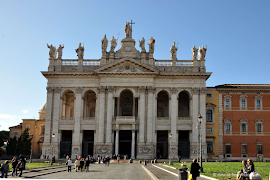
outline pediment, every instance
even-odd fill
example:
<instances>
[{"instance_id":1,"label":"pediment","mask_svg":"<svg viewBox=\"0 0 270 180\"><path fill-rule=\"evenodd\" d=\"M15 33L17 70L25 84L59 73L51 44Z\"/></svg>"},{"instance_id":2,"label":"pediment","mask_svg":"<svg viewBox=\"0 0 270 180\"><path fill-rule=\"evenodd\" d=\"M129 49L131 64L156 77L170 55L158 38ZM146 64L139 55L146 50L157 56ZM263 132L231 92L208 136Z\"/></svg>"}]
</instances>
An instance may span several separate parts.
<instances>
[{"instance_id":1,"label":"pediment","mask_svg":"<svg viewBox=\"0 0 270 180\"><path fill-rule=\"evenodd\" d=\"M98 74L158 74L159 72L159 70L140 62L131 58L127 57L104 66L100 68L95 70L95 73Z\"/></svg>"}]
</instances>

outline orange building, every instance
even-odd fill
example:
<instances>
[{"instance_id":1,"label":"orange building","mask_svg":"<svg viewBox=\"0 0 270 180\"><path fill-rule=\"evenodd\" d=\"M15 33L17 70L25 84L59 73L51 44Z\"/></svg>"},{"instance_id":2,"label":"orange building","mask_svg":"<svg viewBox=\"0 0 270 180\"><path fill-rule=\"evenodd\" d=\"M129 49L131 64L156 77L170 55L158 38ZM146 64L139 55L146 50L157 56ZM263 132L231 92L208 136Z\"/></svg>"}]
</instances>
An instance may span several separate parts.
<instances>
[{"instance_id":1,"label":"orange building","mask_svg":"<svg viewBox=\"0 0 270 180\"><path fill-rule=\"evenodd\" d=\"M9 133L9 138L13 138L15 136L18 138L20 136L22 132L22 123L20 123L20 124L15 126L9 127L10 132Z\"/></svg>"},{"instance_id":2,"label":"orange building","mask_svg":"<svg viewBox=\"0 0 270 180\"><path fill-rule=\"evenodd\" d=\"M225 159L232 160L238 160L243 159L250 158L256 161L263 161L270 160L270 85L242 84L227 84L216 86L216 87L220 94L220 100L222 97L222 108L219 113L222 114L223 126L223 152Z\"/></svg>"}]
</instances>

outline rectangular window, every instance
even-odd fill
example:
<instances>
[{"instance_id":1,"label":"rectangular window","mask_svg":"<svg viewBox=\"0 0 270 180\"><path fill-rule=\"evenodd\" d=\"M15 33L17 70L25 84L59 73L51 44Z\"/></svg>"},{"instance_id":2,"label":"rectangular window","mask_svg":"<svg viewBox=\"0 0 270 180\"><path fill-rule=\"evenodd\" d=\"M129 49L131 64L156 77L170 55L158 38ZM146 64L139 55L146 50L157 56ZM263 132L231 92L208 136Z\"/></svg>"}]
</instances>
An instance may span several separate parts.
<instances>
[{"instance_id":1,"label":"rectangular window","mask_svg":"<svg viewBox=\"0 0 270 180\"><path fill-rule=\"evenodd\" d=\"M207 110L206 113L206 121L208 122L212 122L212 111L211 110Z\"/></svg>"},{"instance_id":2,"label":"rectangular window","mask_svg":"<svg viewBox=\"0 0 270 180\"><path fill-rule=\"evenodd\" d=\"M241 124L241 132L246 132L246 124Z\"/></svg>"},{"instance_id":3,"label":"rectangular window","mask_svg":"<svg viewBox=\"0 0 270 180\"><path fill-rule=\"evenodd\" d=\"M45 126L41 126L41 134L44 134L45 132Z\"/></svg>"},{"instance_id":4,"label":"rectangular window","mask_svg":"<svg viewBox=\"0 0 270 180\"><path fill-rule=\"evenodd\" d=\"M225 153L227 154L231 154L231 145L225 145Z\"/></svg>"},{"instance_id":5,"label":"rectangular window","mask_svg":"<svg viewBox=\"0 0 270 180\"><path fill-rule=\"evenodd\" d=\"M246 100L245 99L241 99L241 108L245 108L246 106Z\"/></svg>"},{"instance_id":6,"label":"rectangular window","mask_svg":"<svg viewBox=\"0 0 270 180\"><path fill-rule=\"evenodd\" d=\"M230 132L231 130L230 129L230 125L231 124L227 123L225 125L225 130L226 132Z\"/></svg>"},{"instance_id":7,"label":"rectangular window","mask_svg":"<svg viewBox=\"0 0 270 180\"><path fill-rule=\"evenodd\" d=\"M263 154L263 145L257 145L257 154Z\"/></svg>"},{"instance_id":8,"label":"rectangular window","mask_svg":"<svg viewBox=\"0 0 270 180\"><path fill-rule=\"evenodd\" d=\"M211 141L207 141L207 153L213 153L213 142Z\"/></svg>"},{"instance_id":9,"label":"rectangular window","mask_svg":"<svg viewBox=\"0 0 270 180\"><path fill-rule=\"evenodd\" d=\"M257 126L257 132L262 132L262 125L263 124L259 123L255 126Z\"/></svg>"},{"instance_id":10,"label":"rectangular window","mask_svg":"<svg viewBox=\"0 0 270 180\"><path fill-rule=\"evenodd\" d=\"M29 129L30 129L30 125L26 125L26 128Z\"/></svg>"},{"instance_id":11,"label":"rectangular window","mask_svg":"<svg viewBox=\"0 0 270 180\"><path fill-rule=\"evenodd\" d=\"M207 128L207 133L213 133L213 128Z\"/></svg>"},{"instance_id":12,"label":"rectangular window","mask_svg":"<svg viewBox=\"0 0 270 180\"><path fill-rule=\"evenodd\" d=\"M212 98L212 94L211 93L207 93L207 98Z\"/></svg>"},{"instance_id":13,"label":"rectangular window","mask_svg":"<svg viewBox=\"0 0 270 180\"><path fill-rule=\"evenodd\" d=\"M18 131L15 131L14 134L16 136L18 136Z\"/></svg>"},{"instance_id":14,"label":"rectangular window","mask_svg":"<svg viewBox=\"0 0 270 180\"><path fill-rule=\"evenodd\" d=\"M241 153L243 154L247 154L247 145L241 145Z\"/></svg>"},{"instance_id":15,"label":"rectangular window","mask_svg":"<svg viewBox=\"0 0 270 180\"><path fill-rule=\"evenodd\" d=\"M230 100L229 99L225 99L225 106L226 108L230 107Z\"/></svg>"},{"instance_id":16,"label":"rectangular window","mask_svg":"<svg viewBox=\"0 0 270 180\"><path fill-rule=\"evenodd\" d=\"M261 101L262 100L258 99L256 101L256 107L259 108L261 107Z\"/></svg>"}]
</instances>

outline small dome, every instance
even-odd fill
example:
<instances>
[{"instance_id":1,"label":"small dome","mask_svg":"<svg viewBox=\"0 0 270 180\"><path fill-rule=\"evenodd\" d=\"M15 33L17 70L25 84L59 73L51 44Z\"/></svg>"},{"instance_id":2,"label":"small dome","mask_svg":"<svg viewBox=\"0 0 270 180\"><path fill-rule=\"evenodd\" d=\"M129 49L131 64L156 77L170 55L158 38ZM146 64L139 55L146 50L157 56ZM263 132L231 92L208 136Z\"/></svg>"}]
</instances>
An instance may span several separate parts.
<instances>
[{"instance_id":1,"label":"small dome","mask_svg":"<svg viewBox=\"0 0 270 180\"><path fill-rule=\"evenodd\" d=\"M42 111L46 111L46 109L47 103L44 103L41 107L39 111L42 112Z\"/></svg>"}]
</instances>

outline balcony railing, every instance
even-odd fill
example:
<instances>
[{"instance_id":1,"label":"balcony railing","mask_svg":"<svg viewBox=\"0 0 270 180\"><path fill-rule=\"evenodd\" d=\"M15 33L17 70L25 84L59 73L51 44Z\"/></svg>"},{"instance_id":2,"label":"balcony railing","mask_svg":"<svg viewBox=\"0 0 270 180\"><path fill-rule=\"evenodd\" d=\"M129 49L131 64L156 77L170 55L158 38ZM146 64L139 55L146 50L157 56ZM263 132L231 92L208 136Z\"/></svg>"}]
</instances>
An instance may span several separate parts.
<instances>
[{"instance_id":1,"label":"balcony railing","mask_svg":"<svg viewBox=\"0 0 270 180\"><path fill-rule=\"evenodd\" d=\"M96 120L96 117L82 117L82 120L92 120L90 121Z\"/></svg>"},{"instance_id":2,"label":"balcony railing","mask_svg":"<svg viewBox=\"0 0 270 180\"><path fill-rule=\"evenodd\" d=\"M190 119L189 115L188 117L178 117L178 120L190 120Z\"/></svg>"},{"instance_id":3,"label":"balcony railing","mask_svg":"<svg viewBox=\"0 0 270 180\"><path fill-rule=\"evenodd\" d=\"M74 120L74 117L62 117L61 120Z\"/></svg>"},{"instance_id":4,"label":"balcony railing","mask_svg":"<svg viewBox=\"0 0 270 180\"><path fill-rule=\"evenodd\" d=\"M170 117L157 117L157 120L170 120Z\"/></svg>"},{"instance_id":5,"label":"balcony railing","mask_svg":"<svg viewBox=\"0 0 270 180\"><path fill-rule=\"evenodd\" d=\"M116 122L127 122L131 123L136 122L136 117L134 116L116 116L115 119Z\"/></svg>"}]
</instances>

